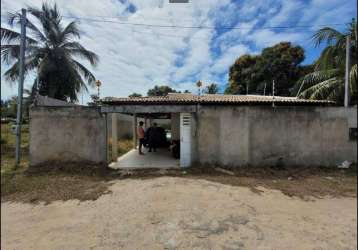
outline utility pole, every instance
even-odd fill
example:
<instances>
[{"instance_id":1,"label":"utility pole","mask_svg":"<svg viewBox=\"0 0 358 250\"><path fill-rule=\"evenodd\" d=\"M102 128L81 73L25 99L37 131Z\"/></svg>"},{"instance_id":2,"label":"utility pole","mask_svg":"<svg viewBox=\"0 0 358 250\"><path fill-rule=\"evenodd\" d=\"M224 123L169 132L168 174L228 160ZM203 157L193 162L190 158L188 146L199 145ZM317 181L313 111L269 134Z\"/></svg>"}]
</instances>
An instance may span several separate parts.
<instances>
[{"instance_id":1,"label":"utility pole","mask_svg":"<svg viewBox=\"0 0 358 250\"><path fill-rule=\"evenodd\" d=\"M20 162L21 154L21 134L22 112L22 99L23 95L24 73L24 62L25 58L26 26L26 9L22 9L21 12L22 12L21 19L21 37L20 48L19 69L19 79L18 92L17 109L16 130L16 166L19 166Z\"/></svg>"},{"instance_id":2,"label":"utility pole","mask_svg":"<svg viewBox=\"0 0 358 250\"><path fill-rule=\"evenodd\" d=\"M276 106L275 105L274 103L275 95L275 82L273 79L272 86L272 98L273 96L272 107Z\"/></svg>"},{"instance_id":3,"label":"utility pole","mask_svg":"<svg viewBox=\"0 0 358 250\"><path fill-rule=\"evenodd\" d=\"M345 87L344 102L344 106L347 107L348 107L349 101L349 80L350 62L350 35L347 35L346 40L346 57L345 74Z\"/></svg>"},{"instance_id":4,"label":"utility pole","mask_svg":"<svg viewBox=\"0 0 358 250\"><path fill-rule=\"evenodd\" d=\"M265 97L266 89L266 83L265 81L264 88L264 95Z\"/></svg>"}]
</instances>

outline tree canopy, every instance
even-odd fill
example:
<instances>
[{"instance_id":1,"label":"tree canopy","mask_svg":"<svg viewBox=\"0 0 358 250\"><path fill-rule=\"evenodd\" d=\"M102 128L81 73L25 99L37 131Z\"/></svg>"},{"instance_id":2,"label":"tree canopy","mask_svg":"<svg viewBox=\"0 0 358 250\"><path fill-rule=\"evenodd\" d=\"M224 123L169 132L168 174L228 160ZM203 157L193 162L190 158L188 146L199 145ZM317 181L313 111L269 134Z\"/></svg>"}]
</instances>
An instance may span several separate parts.
<instances>
[{"instance_id":1,"label":"tree canopy","mask_svg":"<svg viewBox=\"0 0 358 250\"><path fill-rule=\"evenodd\" d=\"M300 66L300 64L304 59L304 51L302 47L298 46L294 46L289 42L282 42L270 47L263 49L262 53L258 55L246 55L240 56L230 68L229 71L229 83L225 93L228 94L272 94L272 81L275 80L275 94L282 96L290 96L290 90L301 76L309 70L309 66Z\"/></svg>"},{"instance_id":2,"label":"tree canopy","mask_svg":"<svg viewBox=\"0 0 358 250\"><path fill-rule=\"evenodd\" d=\"M169 93L179 93L174 89L166 85L163 85L159 86L155 85L153 89L149 89L147 93L148 96L165 96Z\"/></svg>"},{"instance_id":3,"label":"tree canopy","mask_svg":"<svg viewBox=\"0 0 358 250\"><path fill-rule=\"evenodd\" d=\"M127 97L142 97L142 94L140 94L135 92L131 94Z\"/></svg>"},{"instance_id":4,"label":"tree canopy","mask_svg":"<svg viewBox=\"0 0 358 250\"><path fill-rule=\"evenodd\" d=\"M219 91L218 85L214 83L209 84L211 85L206 86L206 87L203 91L203 93L208 94L217 94Z\"/></svg>"},{"instance_id":5,"label":"tree canopy","mask_svg":"<svg viewBox=\"0 0 358 250\"><path fill-rule=\"evenodd\" d=\"M39 83L38 87L40 95L45 95L57 99L75 101L77 100L77 95L82 89L87 90L87 85L91 87L95 86L95 77L77 58L86 60L94 67L98 62L98 56L94 53L84 48L80 43L74 40L80 38L80 32L76 21L72 21L66 26L63 25L61 15L55 3L52 7L44 2L41 9L30 7L27 8L27 13L36 19L37 26L27 18L26 23L26 27L29 36L26 39L25 64L25 75L32 71L38 71L33 87L36 88L37 79ZM1 55L2 61L11 66L4 74L6 80L13 82L19 78L19 68L20 34L14 30L1 27ZM8 24L12 27L21 25L21 12L8 13Z\"/></svg>"}]
</instances>

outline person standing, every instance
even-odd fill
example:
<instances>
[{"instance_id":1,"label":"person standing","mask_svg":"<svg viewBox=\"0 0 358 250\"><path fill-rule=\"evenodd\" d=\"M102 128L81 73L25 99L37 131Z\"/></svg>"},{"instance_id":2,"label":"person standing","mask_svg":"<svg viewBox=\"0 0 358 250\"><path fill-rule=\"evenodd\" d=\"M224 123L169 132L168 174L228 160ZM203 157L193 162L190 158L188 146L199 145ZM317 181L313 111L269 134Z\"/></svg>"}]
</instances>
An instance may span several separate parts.
<instances>
[{"instance_id":1,"label":"person standing","mask_svg":"<svg viewBox=\"0 0 358 250\"><path fill-rule=\"evenodd\" d=\"M144 144L144 140L145 134L143 127L143 121L141 121L140 120L139 125L137 129L137 136L139 140L139 146L138 151L140 155L144 155L143 151L142 153L142 148Z\"/></svg>"},{"instance_id":2,"label":"person standing","mask_svg":"<svg viewBox=\"0 0 358 250\"><path fill-rule=\"evenodd\" d=\"M157 124L155 123L154 122L153 126L148 129L148 137L149 151L147 152L152 152L153 149L153 152L156 152L157 145L158 139L158 133Z\"/></svg>"}]
</instances>

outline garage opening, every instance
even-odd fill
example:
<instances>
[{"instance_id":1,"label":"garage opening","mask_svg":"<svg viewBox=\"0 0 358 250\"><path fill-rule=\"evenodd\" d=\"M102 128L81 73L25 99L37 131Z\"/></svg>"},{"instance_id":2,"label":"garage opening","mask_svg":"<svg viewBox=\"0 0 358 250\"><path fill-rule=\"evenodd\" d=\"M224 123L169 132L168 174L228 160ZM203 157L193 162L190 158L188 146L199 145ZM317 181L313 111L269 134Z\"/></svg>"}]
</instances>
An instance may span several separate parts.
<instances>
[{"instance_id":1,"label":"garage opening","mask_svg":"<svg viewBox=\"0 0 358 250\"><path fill-rule=\"evenodd\" d=\"M109 151L110 155L109 157L111 162L109 166L115 169L136 169L153 168L164 169L185 167L190 165L191 151L191 113L137 113L133 114L109 113L107 115ZM145 142L142 151L144 155L139 155L138 148L137 129L140 122L143 122L143 128L145 132ZM130 150L123 155L120 146L123 141L128 141L130 138L132 146ZM154 140L150 133L153 129L156 130ZM156 150L149 148L154 142ZM117 144L113 145L116 140Z\"/></svg>"}]
</instances>

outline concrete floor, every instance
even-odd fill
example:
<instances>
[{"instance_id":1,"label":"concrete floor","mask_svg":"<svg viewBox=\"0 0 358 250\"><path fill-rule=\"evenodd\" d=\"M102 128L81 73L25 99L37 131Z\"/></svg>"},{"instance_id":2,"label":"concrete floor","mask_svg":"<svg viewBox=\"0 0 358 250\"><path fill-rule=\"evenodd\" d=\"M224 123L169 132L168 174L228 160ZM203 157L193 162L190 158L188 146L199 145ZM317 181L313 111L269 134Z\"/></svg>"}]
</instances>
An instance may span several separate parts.
<instances>
[{"instance_id":1,"label":"concrete floor","mask_svg":"<svg viewBox=\"0 0 358 250\"><path fill-rule=\"evenodd\" d=\"M162 169L175 168L179 168L179 159L172 158L170 151L164 148L156 150L158 152L149 152L145 149L144 151L145 155L139 155L137 150L133 149L127 153L118 158L117 162L113 162L108 166L115 169L134 169L157 168Z\"/></svg>"}]
</instances>

